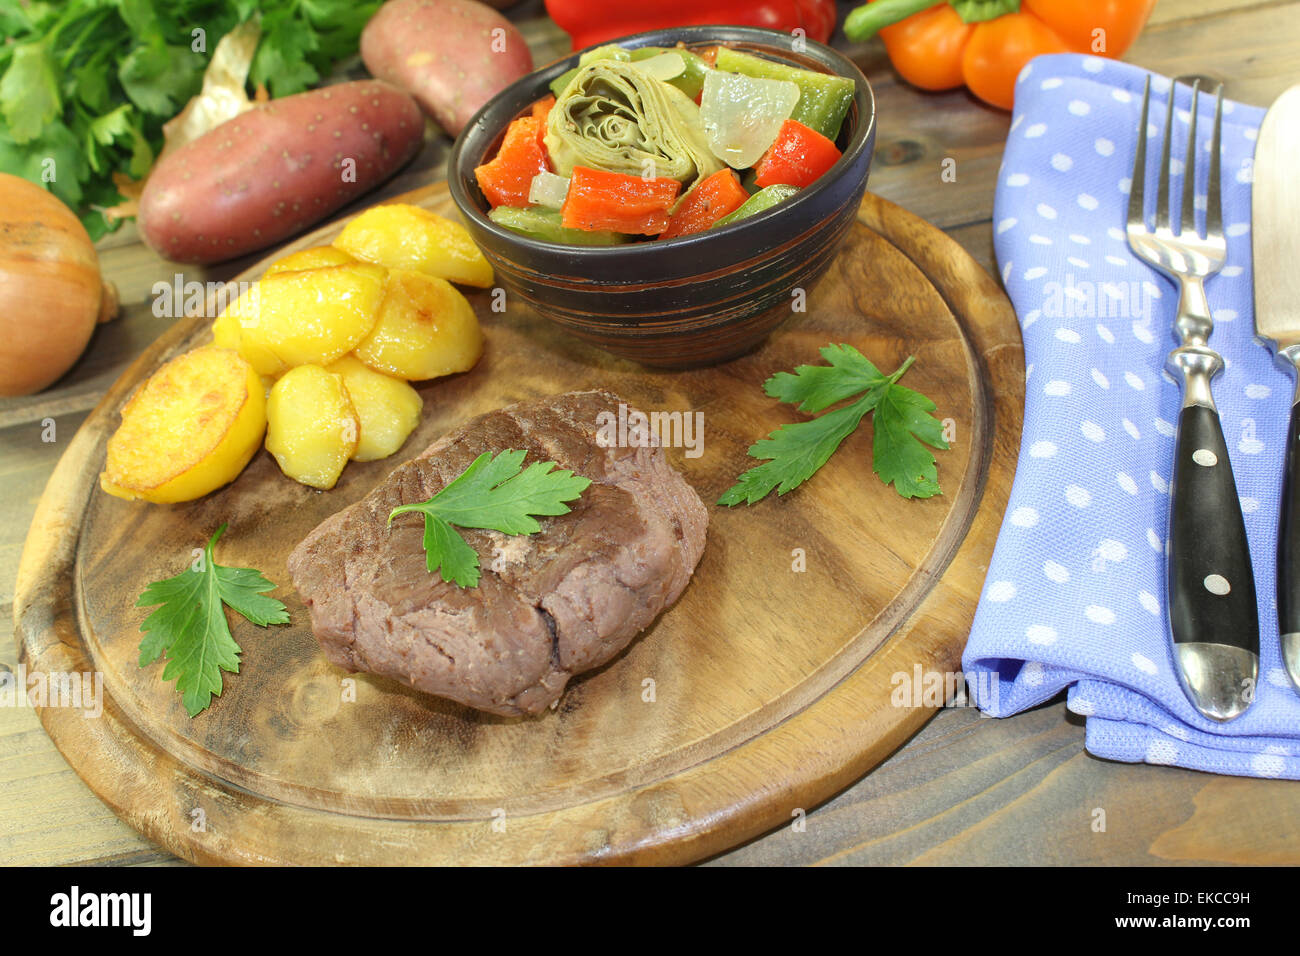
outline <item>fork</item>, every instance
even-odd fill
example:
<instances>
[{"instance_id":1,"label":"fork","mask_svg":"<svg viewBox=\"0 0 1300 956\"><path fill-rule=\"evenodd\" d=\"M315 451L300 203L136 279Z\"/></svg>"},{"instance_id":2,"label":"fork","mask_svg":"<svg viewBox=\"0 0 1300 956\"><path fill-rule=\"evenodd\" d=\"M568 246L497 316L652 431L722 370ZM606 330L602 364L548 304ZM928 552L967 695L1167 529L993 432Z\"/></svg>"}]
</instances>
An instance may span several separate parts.
<instances>
[{"instance_id":1,"label":"fork","mask_svg":"<svg viewBox=\"0 0 1300 956\"><path fill-rule=\"evenodd\" d=\"M1259 628L1255 586L1243 515L1210 382L1225 366L1222 358L1209 344L1213 323L1203 281L1221 270L1226 257L1220 190L1220 142L1223 96L1222 84L1218 84L1209 159L1204 236L1198 232L1195 207L1196 129L1201 78L1191 78L1191 106L1180 210L1175 221L1174 198L1170 195L1172 122L1178 78L1172 79L1164 123L1153 229L1148 226L1145 203L1146 149L1151 82L1148 76L1144 91L1125 231L1132 252L1174 282L1180 292L1174 329L1179 344L1168 356L1168 371L1181 381L1183 399L1178 422L1166 573L1166 588L1176 671L1189 700L1200 713L1216 721L1229 721L1244 712L1253 699L1258 672Z\"/></svg>"}]
</instances>

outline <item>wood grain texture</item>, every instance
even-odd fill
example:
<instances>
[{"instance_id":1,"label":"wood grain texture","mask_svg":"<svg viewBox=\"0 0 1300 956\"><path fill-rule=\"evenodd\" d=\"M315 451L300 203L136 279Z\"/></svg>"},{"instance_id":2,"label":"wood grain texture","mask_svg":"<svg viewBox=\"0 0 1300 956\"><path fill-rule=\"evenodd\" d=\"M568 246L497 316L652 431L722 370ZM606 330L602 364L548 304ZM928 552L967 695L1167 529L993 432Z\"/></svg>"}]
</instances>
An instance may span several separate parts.
<instances>
[{"instance_id":1,"label":"wood grain texture","mask_svg":"<svg viewBox=\"0 0 1300 956\"><path fill-rule=\"evenodd\" d=\"M1023 360L1015 318L997 286L942 233L872 196L827 275L808 291L808 312L793 317L761 351L728 365L681 374L646 370L583 346L517 303L495 314L487 291L470 295L488 339L485 357L471 373L423 386L427 414L397 459L409 457L463 419L513 401L575 388L610 387L641 409L703 413L703 456L669 455L709 502L746 466L745 447L788 417L759 388L770 373L811 360L827 341L847 341L889 369L916 354L908 384L934 398L959 437L939 461L946 496L905 503L867 472L870 432L851 435L832 464L796 494L749 508L712 510L708 550L685 596L617 660L572 684L556 711L532 719L498 719L367 676L355 678L356 702L344 700L347 675L323 661L297 595L281 589L294 623L263 632L236 621L244 659L209 712L192 721L154 668L137 667L140 612L132 599L152 580L174 573L220 522L230 522L219 558L287 582L287 553L319 521L367 493L397 462L353 464L333 491L322 494L286 480L265 452L232 485L192 504L163 508L104 496L94 481L119 408L137 384L166 359L207 339L209 322L198 317L177 324L117 382L68 447L38 508L18 575L14 620L29 671L103 673L103 716L44 707L37 714L69 762L118 815L169 849L193 860L249 863L682 862L718 851L820 801L872 766L926 719L926 708L892 706L893 674L956 669L1009 489L1021 426ZM443 184L406 198L444 214L454 214ZM330 240L337 224L295 242L289 250ZM791 570L795 548L805 551L807 571ZM646 679L656 684L653 703L643 699Z\"/></svg>"},{"instance_id":2,"label":"wood grain texture","mask_svg":"<svg viewBox=\"0 0 1300 956\"><path fill-rule=\"evenodd\" d=\"M950 865L1102 863L1112 865L1217 864L1267 861L1300 863L1300 788L1287 781L1226 779L1176 768L1126 765L1097 760L1084 752L1082 724L1059 700L1006 720L986 720L965 709L944 710L879 766L808 815L802 833L787 824L711 860L712 864L900 864L918 860ZM876 92L880 129L871 190L937 223L995 276L990 215L996 174L1010 118L959 92L931 96L900 83L878 41L851 45L838 35L833 43L863 67ZM103 268L123 289L125 316L98 331L83 361L56 387L30 400L0 400L0 469L5 489L0 514L0 665L16 665L16 648L9 636L14 567L39 495L57 458L80 422L122 371L171 323L150 315L150 286L178 271L141 245L131 224L99 243ZM167 865L176 859L117 819L62 759L30 709L0 708L0 863ZM1234 97L1262 105L1300 79L1300 1L1286 0L1159 0L1146 32L1125 59L1153 69L1176 69L1180 61L1213 63ZM568 51L567 39L546 20L541 0L524 0L508 11L527 37L539 65ZM436 136L411 166L365 201L391 196L439 179L450 141ZM187 279L229 279L252 263L245 260L203 270L184 269ZM1098 805L1106 809L1111 825L1105 834L1088 830L1089 814ZM40 422L47 414L58 421L58 443L42 444ZM957 160L957 182L942 183L940 164L947 156ZM841 19L856 3L840 0ZM1260 55L1280 46L1289 56Z\"/></svg>"}]
</instances>

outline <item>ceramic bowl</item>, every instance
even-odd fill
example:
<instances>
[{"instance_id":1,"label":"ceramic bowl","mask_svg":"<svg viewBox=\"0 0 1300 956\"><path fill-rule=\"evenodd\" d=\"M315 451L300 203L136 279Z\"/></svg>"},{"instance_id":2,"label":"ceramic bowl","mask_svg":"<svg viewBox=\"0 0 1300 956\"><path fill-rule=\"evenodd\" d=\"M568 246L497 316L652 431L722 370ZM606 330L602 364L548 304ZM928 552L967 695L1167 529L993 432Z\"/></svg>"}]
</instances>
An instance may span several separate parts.
<instances>
[{"instance_id":1,"label":"ceramic bowl","mask_svg":"<svg viewBox=\"0 0 1300 956\"><path fill-rule=\"evenodd\" d=\"M548 93L551 81L577 64L579 52L528 75L500 92L473 117L454 143L448 167L450 191L472 235L495 269L499 281L538 312L576 336L610 352L653 367L682 368L714 365L755 349L791 312L792 291L809 286L828 266L856 214L865 189L875 138L874 96L864 75L849 59L825 45L779 32L753 28L708 26L651 31L613 41L625 46L704 47L721 44L796 66L846 76L856 81L855 97L837 141L843 155L831 170L791 199L736 224L670 240L640 242L611 247L581 247L536 241L495 224L488 217L489 206L478 188L473 169L494 155L509 123Z\"/></svg>"}]
</instances>

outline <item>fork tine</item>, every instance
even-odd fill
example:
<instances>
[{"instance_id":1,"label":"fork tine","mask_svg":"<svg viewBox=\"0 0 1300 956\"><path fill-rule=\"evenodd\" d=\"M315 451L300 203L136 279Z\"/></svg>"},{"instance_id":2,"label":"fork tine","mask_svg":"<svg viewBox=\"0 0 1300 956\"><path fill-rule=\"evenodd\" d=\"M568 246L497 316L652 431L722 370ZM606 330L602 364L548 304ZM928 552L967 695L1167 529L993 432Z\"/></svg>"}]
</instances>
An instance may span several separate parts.
<instances>
[{"instance_id":1,"label":"fork tine","mask_svg":"<svg viewBox=\"0 0 1300 956\"><path fill-rule=\"evenodd\" d=\"M1179 236L1185 230L1197 235L1194 203L1196 175L1196 140L1197 118L1200 85L1201 81L1198 77L1193 82L1186 160L1183 176L1183 192L1182 205L1179 223Z\"/></svg>"},{"instance_id":2,"label":"fork tine","mask_svg":"<svg viewBox=\"0 0 1300 956\"><path fill-rule=\"evenodd\" d=\"M1215 113L1211 142L1211 153L1209 163L1209 174L1207 186L1207 201L1206 226L1207 238L1221 238L1223 233L1220 177L1220 152L1221 124L1223 105L1223 83L1217 85Z\"/></svg>"},{"instance_id":3,"label":"fork tine","mask_svg":"<svg viewBox=\"0 0 1300 956\"><path fill-rule=\"evenodd\" d=\"M1145 82L1134 162L1131 180L1128 213L1128 225L1141 224L1142 228L1146 228L1144 193L1147 130L1151 81L1149 74Z\"/></svg>"},{"instance_id":4,"label":"fork tine","mask_svg":"<svg viewBox=\"0 0 1300 956\"><path fill-rule=\"evenodd\" d=\"M1156 210L1156 230L1169 230L1172 216L1172 208L1169 195L1170 186L1171 134L1177 80L1173 79L1170 83L1166 115L1163 130Z\"/></svg>"}]
</instances>

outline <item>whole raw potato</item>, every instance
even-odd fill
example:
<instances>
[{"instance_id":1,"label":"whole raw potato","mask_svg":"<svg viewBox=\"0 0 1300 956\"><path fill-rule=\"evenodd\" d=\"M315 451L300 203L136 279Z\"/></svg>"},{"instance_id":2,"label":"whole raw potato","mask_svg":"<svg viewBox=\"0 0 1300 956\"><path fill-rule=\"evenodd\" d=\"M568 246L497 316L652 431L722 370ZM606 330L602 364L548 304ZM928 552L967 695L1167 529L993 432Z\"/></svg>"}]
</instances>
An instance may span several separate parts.
<instances>
[{"instance_id":1,"label":"whole raw potato","mask_svg":"<svg viewBox=\"0 0 1300 956\"><path fill-rule=\"evenodd\" d=\"M424 111L453 136L459 133L473 114L497 92L534 69L531 53L519 29L494 10L476 0L389 0L370 20L361 34L361 55L370 73L410 91Z\"/></svg>"},{"instance_id":2,"label":"whole raw potato","mask_svg":"<svg viewBox=\"0 0 1300 956\"><path fill-rule=\"evenodd\" d=\"M388 178L420 149L425 121L415 101L401 90L381 81L367 80L331 86L275 100L241 114L164 157L151 172L141 198L138 221L143 240L158 253L173 261L204 264L223 261L269 246L298 233Z\"/></svg>"}]
</instances>

